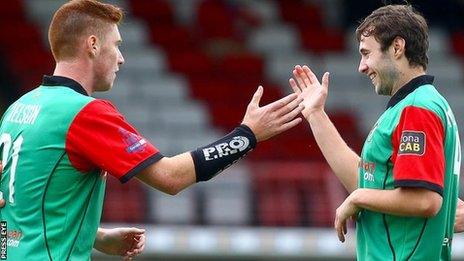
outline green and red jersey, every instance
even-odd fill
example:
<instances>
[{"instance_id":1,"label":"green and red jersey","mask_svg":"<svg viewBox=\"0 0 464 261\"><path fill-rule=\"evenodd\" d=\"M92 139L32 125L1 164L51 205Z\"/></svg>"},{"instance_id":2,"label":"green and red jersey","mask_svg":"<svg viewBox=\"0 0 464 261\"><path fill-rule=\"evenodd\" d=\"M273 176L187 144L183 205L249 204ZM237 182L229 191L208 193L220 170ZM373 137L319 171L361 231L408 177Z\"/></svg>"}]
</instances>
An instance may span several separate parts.
<instances>
[{"instance_id":1,"label":"green and red jersey","mask_svg":"<svg viewBox=\"0 0 464 261\"><path fill-rule=\"evenodd\" d=\"M389 102L386 110L377 121L366 140L362 151L359 176L359 187L386 190L402 187L427 189L442 195L443 202L439 213L433 217L408 217L392 215L366 210L362 210L357 221L357 256L359 260L451 260L451 249L458 192L461 153L457 125L452 111L447 102L438 92L432 84L433 76L424 75L414 79L398 90Z\"/></svg>"},{"instance_id":2,"label":"green and red jersey","mask_svg":"<svg viewBox=\"0 0 464 261\"><path fill-rule=\"evenodd\" d=\"M1 220L7 222L8 240L7 256L9 260L89 260L101 215L107 173L117 178L122 182L126 182L143 169L162 158L158 150L139 134L123 117L110 102L89 97L81 85L72 79L56 76L45 76L42 85L26 94L9 107L3 116L0 127L0 151L4 167L0 188L6 201L6 206L0 210Z\"/></svg>"}]
</instances>

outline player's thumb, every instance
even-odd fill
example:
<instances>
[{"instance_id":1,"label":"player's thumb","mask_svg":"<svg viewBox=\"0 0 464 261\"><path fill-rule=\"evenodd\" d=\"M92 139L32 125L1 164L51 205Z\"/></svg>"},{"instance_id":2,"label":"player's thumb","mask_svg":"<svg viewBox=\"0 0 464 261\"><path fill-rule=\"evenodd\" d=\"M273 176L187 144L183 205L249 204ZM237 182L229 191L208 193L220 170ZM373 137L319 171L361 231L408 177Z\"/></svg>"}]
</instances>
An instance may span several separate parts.
<instances>
[{"instance_id":1,"label":"player's thumb","mask_svg":"<svg viewBox=\"0 0 464 261\"><path fill-rule=\"evenodd\" d=\"M251 104L253 104L257 106L259 106L259 103L261 98L263 94L263 87L260 85L254 94L252 99Z\"/></svg>"},{"instance_id":2,"label":"player's thumb","mask_svg":"<svg viewBox=\"0 0 464 261\"><path fill-rule=\"evenodd\" d=\"M126 232L128 232L134 234L141 234L145 233L145 229L141 229L133 227L129 227L131 228L127 228Z\"/></svg>"},{"instance_id":3,"label":"player's thumb","mask_svg":"<svg viewBox=\"0 0 464 261\"><path fill-rule=\"evenodd\" d=\"M325 72L322 79L322 86L326 89L328 89L329 83L329 78L330 74L329 72Z\"/></svg>"}]
</instances>

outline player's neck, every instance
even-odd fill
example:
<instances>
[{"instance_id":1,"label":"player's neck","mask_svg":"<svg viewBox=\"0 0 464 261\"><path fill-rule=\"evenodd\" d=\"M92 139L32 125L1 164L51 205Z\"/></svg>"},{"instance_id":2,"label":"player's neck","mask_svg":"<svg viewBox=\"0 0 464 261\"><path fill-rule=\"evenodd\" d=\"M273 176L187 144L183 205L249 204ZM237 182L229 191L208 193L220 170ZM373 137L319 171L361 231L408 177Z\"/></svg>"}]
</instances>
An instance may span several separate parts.
<instances>
[{"instance_id":1,"label":"player's neck","mask_svg":"<svg viewBox=\"0 0 464 261\"><path fill-rule=\"evenodd\" d=\"M425 70L420 66L416 66L418 67L411 67L403 69L400 74L393 90L392 95L393 95L401 88L413 79L422 75L426 74Z\"/></svg>"},{"instance_id":2,"label":"player's neck","mask_svg":"<svg viewBox=\"0 0 464 261\"><path fill-rule=\"evenodd\" d=\"M88 66L86 66L77 62L70 61L61 61L56 63L55 69L53 73L54 76L60 76L70 78L78 82L85 90L90 96L93 93L92 82L91 72L88 71Z\"/></svg>"}]
</instances>

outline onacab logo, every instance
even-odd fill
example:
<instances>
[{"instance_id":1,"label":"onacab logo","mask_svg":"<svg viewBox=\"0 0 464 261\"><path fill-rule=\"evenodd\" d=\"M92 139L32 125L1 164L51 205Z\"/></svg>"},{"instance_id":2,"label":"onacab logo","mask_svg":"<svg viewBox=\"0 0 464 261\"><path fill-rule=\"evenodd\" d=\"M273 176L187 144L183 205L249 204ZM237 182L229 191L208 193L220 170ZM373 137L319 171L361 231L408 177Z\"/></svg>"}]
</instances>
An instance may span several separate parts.
<instances>
[{"instance_id":1,"label":"onacab logo","mask_svg":"<svg viewBox=\"0 0 464 261\"><path fill-rule=\"evenodd\" d=\"M420 155L418 156L424 155L426 147L426 135L424 132L420 131L403 131L402 134L399 146L398 155L405 155L403 154L412 155Z\"/></svg>"}]
</instances>

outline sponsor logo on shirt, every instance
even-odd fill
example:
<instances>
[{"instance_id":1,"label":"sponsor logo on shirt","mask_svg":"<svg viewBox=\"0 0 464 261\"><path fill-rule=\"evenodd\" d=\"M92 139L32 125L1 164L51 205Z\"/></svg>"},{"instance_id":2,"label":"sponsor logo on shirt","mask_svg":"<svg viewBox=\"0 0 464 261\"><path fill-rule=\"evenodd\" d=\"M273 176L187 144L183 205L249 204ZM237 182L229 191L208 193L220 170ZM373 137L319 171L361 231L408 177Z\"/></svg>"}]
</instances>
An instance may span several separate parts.
<instances>
[{"instance_id":1,"label":"sponsor logo on shirt","mask_svg":"<svg viewBox=\"0 0 464 261\"><path fill-rule=\"evenodd\" d=\"M243 136L236 136L228 143L221 143L212 147L204 148L203 151L206 160L208 161L224 157L230 155L235 154L240 151L246 150L250 143L249 139Z\"/></svg>"},{"instance_id":2,"label":"sponsor logo on shirt","mask_svg":"<svg viewBox=\"0 0 464 261\"><path fill-rule=\"evenodd\" d=\"M0 238L0 260L3 260L7 258L7 246L10 247L18 247L23 236L23 235L22 231L18 230L8 230L7 227L7 222L5 221L1 221Z\"/></svg>"},{"instance_id":3,"label":"sponsor logo on shirt","mask_svg":"<svg viewBox=\"0 0 464 261\"><path fill-rule=\"evenodd\" d=\"M424 155L425 151L426 143L426 135L425 133L421 131L417 131L405 130L404 132L403 130L401 137L398 151L398 155L417 155L421 156Z\"/></svg>"},{"instance_id":4,"label":"sponsor logo on shirt","mask_svg":"<svg viewBox=\"0 0 464 261\"><path fill-rule=\"evenodd\" d=\"M358 165L358 166L362 171L364 173L363 176L364 180L371 182L375 182L375 178L373 174L375 171L376 166L374 162L369 162L362 159L361 160Z\"/></svg>"},{"instance_id":5,"label":"sponsor logo on shirt","mask_svg":"<svg viewBox=\"0 0 464 261\"><path fill-rule=\"evenodd\" d=\"M127 147L126 146L126 151L129 153L135 153L144 151L144 150L147 145L147 141L143 138L137 135L122 128L120 128L119 131L122 136L123 140Z\"/></svg>"}]
</instances>

